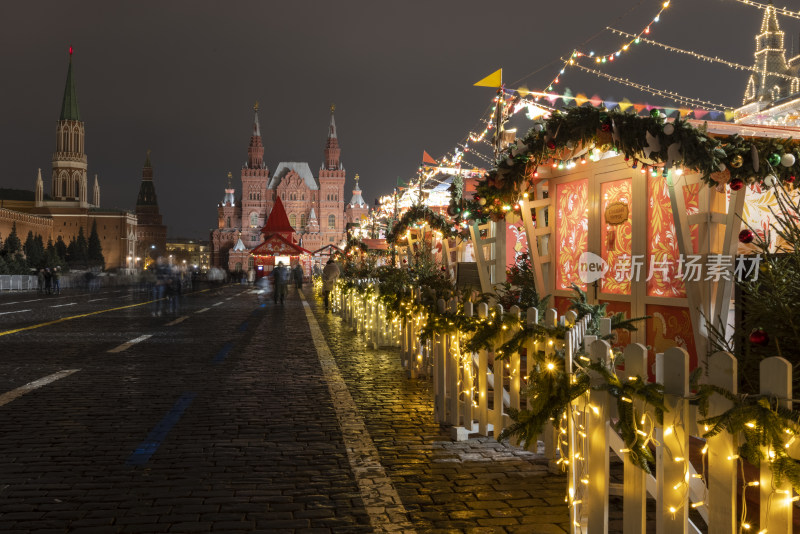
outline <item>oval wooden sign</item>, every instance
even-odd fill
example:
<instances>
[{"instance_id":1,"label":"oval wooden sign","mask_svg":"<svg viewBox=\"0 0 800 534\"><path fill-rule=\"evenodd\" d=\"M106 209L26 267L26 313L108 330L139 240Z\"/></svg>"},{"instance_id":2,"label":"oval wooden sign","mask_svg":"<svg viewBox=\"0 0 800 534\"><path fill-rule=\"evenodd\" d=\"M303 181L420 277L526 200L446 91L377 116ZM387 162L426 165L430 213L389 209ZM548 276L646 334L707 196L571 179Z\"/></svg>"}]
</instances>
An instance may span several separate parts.
<instances>
[{"instance_id":1,"label":"oval wooden sign","mask_svg":"<svg viewBox=\"0 0 800 534\"><path fill-rule=\"evenodd\" d=\"M621 202L613 202L608 204L605 210L605 223L611 225L618 225L627 222L629 215L629 209L628 204Z\"/></svg>"}]
</instances>

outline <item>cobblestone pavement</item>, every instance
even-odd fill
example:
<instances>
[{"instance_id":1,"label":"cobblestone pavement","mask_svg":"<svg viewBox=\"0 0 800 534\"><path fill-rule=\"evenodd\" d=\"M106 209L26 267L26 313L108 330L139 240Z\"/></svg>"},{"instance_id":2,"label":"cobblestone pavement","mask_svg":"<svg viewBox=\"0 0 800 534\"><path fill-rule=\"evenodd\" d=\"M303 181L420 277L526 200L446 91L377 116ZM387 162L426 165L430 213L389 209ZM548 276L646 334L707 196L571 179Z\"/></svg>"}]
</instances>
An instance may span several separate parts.
<instances>
[{"instance_id":1,"label":"cobblestone pavement","mask_svg":"<svg viewBox=\"0 0 800 534\"><path fill-rule=\"evenodd\" d=\"M69 295L76 304L57 308L52 300L21 303L19 295L0 295L0 311L32 310L0 317L0 532L141 532L363 532L386 531L447 532L562 532L566 530L565 477L550 474L538 456L483 438L453 443L444 429L432 422L430 382L405 378L396 349L371 350L335 316L322 313L310 291L306 292L314 319L307 319L303 301L292 291L284 306L261 301L244 287L230 287L185 295L180 310L153 316L156 309L141 294ZM329 348L328 361L312 341L311 333L316 323ZM400 500L387 510L380 502L387 494ZM17 331L46 322L47 326Z\"/></svg>"}]
</instances>

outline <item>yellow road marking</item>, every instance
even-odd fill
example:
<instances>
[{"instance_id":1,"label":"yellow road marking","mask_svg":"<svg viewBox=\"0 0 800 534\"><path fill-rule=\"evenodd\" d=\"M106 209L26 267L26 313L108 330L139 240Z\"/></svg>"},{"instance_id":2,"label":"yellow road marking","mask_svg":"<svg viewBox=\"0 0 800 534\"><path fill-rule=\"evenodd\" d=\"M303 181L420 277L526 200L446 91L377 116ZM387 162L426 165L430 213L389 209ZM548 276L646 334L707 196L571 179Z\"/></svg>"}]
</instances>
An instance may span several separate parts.
<instances>
[{"instance_id":1,"label":"yellow road marking","mask_svg":"<svg viewBox=\"0 0 800 534\"><path fill-rule=\"evenodd\" d=\"M155 300L139 303L91 312L62 318L47 322L6 331L0 332L0 337L52 325L72 320L124 309L146 305L157 301ZM208 291L210 290L206 289L195 292L200 293Z\"/></svg>"}]
</instances>

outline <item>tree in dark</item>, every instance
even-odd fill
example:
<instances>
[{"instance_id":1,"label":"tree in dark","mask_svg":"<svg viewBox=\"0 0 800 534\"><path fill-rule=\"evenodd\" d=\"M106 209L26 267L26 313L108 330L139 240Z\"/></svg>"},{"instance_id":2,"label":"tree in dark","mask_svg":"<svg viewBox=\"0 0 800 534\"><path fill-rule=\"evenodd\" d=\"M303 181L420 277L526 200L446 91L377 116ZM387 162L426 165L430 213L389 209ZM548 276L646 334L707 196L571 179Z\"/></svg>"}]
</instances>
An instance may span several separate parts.
<instances>
[{"instance_id":1,"label":"tree in dark","mask_svg":"<svg viewBox=\"0 0 800 534\"><path fill-rule=\"evenodd\" d=\"M12 231L6 239L3 245L3 254L6 255L7 259L11 257L22 249L22 244L17 234L16 222L14 222L12 227Z\"/></svg>"},{"instance_id":2,"label":"tree in dark","mask_svg":"<svg viewBox=\"0 0 800 534\"><path fill-rule=\"evenodd\" d=\"M96 219L92 225L87 247L87 255L88 261L91 266L96 266L104 269L105 260L102 251L102 246L97 231Z\"/></svg>"},{"instance_id":3,"label":"tree in dark","mask_svg":"<svg viewBox=\"0 0 800 534\"><path fill-rule=\"evenodd\" d=\"M45 260L44 253L44 249L42 245L42 240L41 236L34 236L30 230L23 246L23 248L29 269L38 269L44 267Z\"/></svg>"},{"instance_id":4,"label":"tree in dark","mask_svg":"<svg viewBox=\"0 0 800 534\"><path fill-rule=\"evenodd\" d=\"M70 266L81 269L88 268L88 243L82 228L80 227L78 236L76 238L72 238L67 248L67 260Z\"/></svg>"},{"instance_id":5,"label":"tree in dark","mask_svg":"<svg viewBox=\"0 0 800 534\"><path fill-rule=\"evenodd\" d=\"M64 262L66 262L68 253L67 252L67 246L64 242L62 236L59 235L54 245L56 255Z\"/></svg>"},{"instance_id":6,"label":"tree in dark","mask_svg":"<svg viewBox=\"0 0 800 534\"><path fill-rule=\"evenodd\" d=\"M63 265L64 261L63 258L59 258L57 253L56 248L53 243L52 239L49 239L44 255L45 259L45 263L46 267L52 268Z\"/></svg>"}]
</instances>

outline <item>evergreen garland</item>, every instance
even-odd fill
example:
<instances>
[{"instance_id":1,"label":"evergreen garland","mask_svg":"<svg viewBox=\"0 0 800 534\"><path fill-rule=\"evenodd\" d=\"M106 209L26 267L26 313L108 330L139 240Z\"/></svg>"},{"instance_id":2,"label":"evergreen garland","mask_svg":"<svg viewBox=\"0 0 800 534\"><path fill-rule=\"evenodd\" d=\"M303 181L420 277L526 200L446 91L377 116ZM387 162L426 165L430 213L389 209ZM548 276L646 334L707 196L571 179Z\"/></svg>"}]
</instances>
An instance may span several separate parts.
<instances>
[{"instance_id":1,"label":"evergreen garland","mask_svg":"<svg viewBox=\"0 0 800 534\"><path fill-rule=\"evenodd\" d=\"M470 205L472 216L477 219L489 217L500 220L528 188L536 168L554 162L570 163L578 149L614 150L624 155L627 160L645 160L645 164L665 165L661 172L668 171L667 165L679 165L700 173L707 185L714 186L721 182L739 180L743 183L762 183L769 176L774 176L776 182L792 183L800 171L800 155L797 143L791 139L744 138L740 135L720 136L708 134L705 125L698 129L679 117L668 124L657 110L645 118L631 112L609 111L602 107L583 106L570 108L564 112L555 111L546 121L535 124L525 137L519 140L502 154L491 171L478 183L475 198L479 203ZM723 177L718 174L723 171L730 174Z\"/></svg>"},{"instance_id":2,"label":"evergreen garland","mask_svg":"<svg viewBox=\"0 0 800 534\"><path fill-rule=\"evenodd\" d=\"M407 211L402 216L393 226L391 230L386 237L387 243L394 243L407 232L409 226L423 221L429 225L432 229L440 232L446 237L452 234L452 224L444 217L423 204L415 204Z\"/></svg>"}]
</instances>

